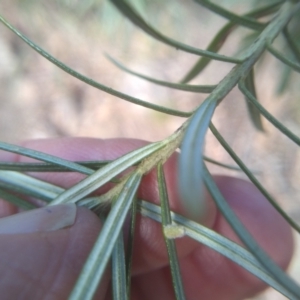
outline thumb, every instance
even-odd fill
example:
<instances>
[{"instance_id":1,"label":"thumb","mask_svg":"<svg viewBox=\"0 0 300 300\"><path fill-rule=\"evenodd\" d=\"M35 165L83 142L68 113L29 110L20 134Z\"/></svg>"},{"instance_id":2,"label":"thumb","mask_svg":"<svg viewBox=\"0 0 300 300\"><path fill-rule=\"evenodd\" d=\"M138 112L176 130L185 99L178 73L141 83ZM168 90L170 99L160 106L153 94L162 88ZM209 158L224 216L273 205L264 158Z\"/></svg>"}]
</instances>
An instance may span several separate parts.
<instances>
[{"instance_id":1,"label":"thumb","mask_svg":"<svg viewBox=\"0 0 300 300\"><path fill-rule=\"evenodd\" d=\"M78 208L73 204L65 204L51 207L46 207L18 214L0 219L0 289L1 299L19 299L20 297L26 299L67 299L99 232L101 227L100 220L91 212L84 208ZM105 291L108 280L108 277L101 289Z\"/></svg>"}]
</instances>

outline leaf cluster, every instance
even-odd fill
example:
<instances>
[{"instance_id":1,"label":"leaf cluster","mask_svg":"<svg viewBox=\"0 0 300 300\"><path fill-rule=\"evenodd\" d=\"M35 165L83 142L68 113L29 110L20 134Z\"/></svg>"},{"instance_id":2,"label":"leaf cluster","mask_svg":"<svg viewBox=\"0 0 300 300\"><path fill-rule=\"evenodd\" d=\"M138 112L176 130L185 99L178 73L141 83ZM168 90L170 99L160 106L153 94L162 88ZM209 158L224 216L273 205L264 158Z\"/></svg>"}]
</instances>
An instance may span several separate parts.
<instances>
[{"instance_id":1,"label":"leaf cluster","mask_svg":"<svg viewBox=\"0 0 300 300\"><path fill-rule=\"evenodd\" d=\"M300 72L300 50L297 27L299 22L300 1L274 1L240 16L209 0L195 0L198 4L228 20L215 36L206 49L200 49L168 37L146 21L132 3L122 0L109 1L134 25L159 42L199 57L198 61L183 77L179 82L167 82L132 70L108 55L109 60L123 71L158 85L194 93L203 93L208 94L205 100L191 111L182 111L148 102L110 88L74 70L47 52L27 37L1 16L0 21L4 25L34 50L68 74L89 85L129 102L166 114L186 118L181 127L167 138L131 152L113 161L72 162L36 151L0 142L0 149L37 159L40 163L12 163L0 162L0 197L24 209L33 209L35 206L26 200L28 196L41 200L47 205L54 205L71 202L87 207L99 215L103 220L103 227L87 260L69 299L92 299L109 260L112 259L112 282L114 299L129 299L132 256L136 214L139 213L161 223L168 252L175 295L176 299L185 299L174 239L186 235L224 255L244 268L290 299L299 299L300 287L271 260L268 256L257 244L232 211L215 184L206 166L207 162L243 171L293 228L299 233L299 225L292 219L282 209L250 170L227 143L212 122L212 118L217 107L234 87L238 86L245 99L250 117L257 130L264 131L262 118L265 118L299 147L300 138L274 117L268 111L257 99L255 76L255 68L258 62L265 53L272 55L282 63L292 72ZM243 248L214 232L191 220L204 213L203 186L209 191L217 206L233 229L246 246ZM182 201L186 211L186 217L171 212L168 203L168 194L164 177L163 164L177 149L181 150L179 162L179 183ZM84 180L67 189L62 188L27 175L28 171L43 172L77 172L87 175ZM231 33L241 27L253 30L255 38L246 49L234 57L219 53ZM215 60L232 64L232 69L220 82L213 85L195 85L189 83ZM137 198L136 194L143 175L153 169L157 171L158 184L161 207ZM226 165L204 156L203 151L206 133L209 129L239 167ZM114 182L114 187L100 197L91 197L91 193L108 182ZM126 250L122 230L127 215L131 215L131 227ZM274 44L279 37L283 37L289 56Z\"/></svg>"}]
</instances>

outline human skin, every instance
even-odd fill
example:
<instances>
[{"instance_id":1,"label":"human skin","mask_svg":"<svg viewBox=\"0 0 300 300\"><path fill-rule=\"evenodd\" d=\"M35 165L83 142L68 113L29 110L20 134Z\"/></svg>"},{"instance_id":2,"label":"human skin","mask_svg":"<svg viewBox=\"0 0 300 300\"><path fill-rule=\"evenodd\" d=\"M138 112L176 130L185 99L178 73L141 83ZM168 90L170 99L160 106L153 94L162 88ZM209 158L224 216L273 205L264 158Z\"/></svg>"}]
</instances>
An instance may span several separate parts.
<instances>
[{"instance_id":1,"label":"human skin","mask_svg":"<svg viewBox=\"0 0 300 300\"><path fill-rule=\"evenodd\" d=\"M57 230L24 233L4 234L0 234L0 291L1 299L49 299L62 300L67 299L94 242L101 229L101 223L98 217L87 208L77 208L74 224ZM219 254L187 237L176 239L177 248L187 300L200 299L234 300L251 297L266 287L262 282L234 263ZM293 251L293 242L291 230L283 219L251 183L237 178L222 176L214 176L215 181L226 200L242 222L259 244L273 259L276 263L284 269L289 265ZM168 258L160 225L154 221L139 215L137 219L137 225L133 258L132 299L159 299L170 300L174 298L168 263ZM103 160L114 159L130 151L145 145L145 141L129 139L115 139L105 140L85 138L62 138L64 139L36 140L23 143L23 146L72 160ZM206 198L207 209L206 216L197 221L240 244L238 239L215 206L207 193ZM164 166L171 209L179 213L185 214L181 205L177 185L177 164L178 154L174 153ZM138 192L138 197L159 204L155 170L144 176ZM72 173L54 173L40 174L34 173L37 177L63 187L68 187L82 179L83 175ZM94 299L111 299L109 271L108 269ZM0 216L3 217L17 213L17 208L0 199ZM32 161L31 159L7 152L0 152L0 161ZM105 186L96 193L101 193L109 187Z\"/></svg>"}]
</instances>

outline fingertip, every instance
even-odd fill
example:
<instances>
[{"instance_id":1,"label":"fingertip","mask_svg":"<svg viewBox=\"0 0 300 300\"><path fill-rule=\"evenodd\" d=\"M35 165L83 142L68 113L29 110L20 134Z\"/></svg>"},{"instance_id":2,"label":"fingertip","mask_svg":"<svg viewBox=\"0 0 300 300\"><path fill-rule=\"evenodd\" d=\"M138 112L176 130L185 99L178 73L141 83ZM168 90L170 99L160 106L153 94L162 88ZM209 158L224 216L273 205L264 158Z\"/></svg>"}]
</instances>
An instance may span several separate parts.
<instances>
[{"instance_id":1,"label":"fingertip","mask_svg":"<svg viewBox=\"0 0 300 300\"><path fill-rule=\"evenodd\" d=\"M0 290L5 292L6 298L0 299L17 299L22 296L25 299L45 299L46 296L55 299L67 299L72 289L99 232L101 228L101 224L99 219L95 214L84 208L78 208L75 222L73 226L58 230L49 232L40 232L21 234L12 234L0 235L0 276L2 279L0 283ZM106 275L103 284L107 284L108 279Z\"/></svg>"}]
</instances>

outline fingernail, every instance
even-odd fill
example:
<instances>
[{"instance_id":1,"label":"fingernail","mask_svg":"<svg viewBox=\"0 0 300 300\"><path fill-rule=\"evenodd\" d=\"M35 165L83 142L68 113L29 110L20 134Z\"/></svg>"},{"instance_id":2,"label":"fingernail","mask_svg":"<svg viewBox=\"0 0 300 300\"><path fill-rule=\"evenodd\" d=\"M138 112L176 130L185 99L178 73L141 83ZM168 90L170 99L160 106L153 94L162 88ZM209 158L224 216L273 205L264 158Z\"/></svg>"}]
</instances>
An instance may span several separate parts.
<instances>
[{"instance_id":1,"label":"fingernail","mask_svg":"<svg viewBox=\"0 0 300 300\"><path fill-rule=\"evenodd\" d=\"M73 225L75 221L76 216L77 208L75 204L61 204L63 205L50 206L32 210L13 215L8 217L0 218L0 234L15 234L22 233L45 232L54 231Z\"/></svg>"}]
</instances>

